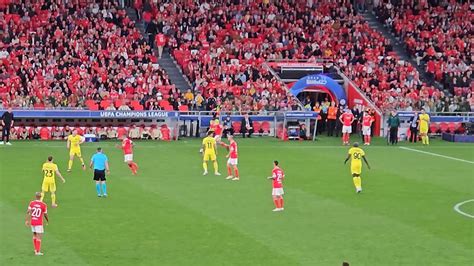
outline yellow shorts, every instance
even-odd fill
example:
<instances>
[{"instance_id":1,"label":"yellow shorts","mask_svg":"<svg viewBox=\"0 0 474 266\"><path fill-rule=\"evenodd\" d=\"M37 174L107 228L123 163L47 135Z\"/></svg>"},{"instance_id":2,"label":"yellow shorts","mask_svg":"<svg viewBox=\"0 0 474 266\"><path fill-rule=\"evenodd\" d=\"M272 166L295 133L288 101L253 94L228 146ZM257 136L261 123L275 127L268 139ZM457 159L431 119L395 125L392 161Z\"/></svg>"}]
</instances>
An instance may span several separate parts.
<instances>
[{"instance_id":1,"label":"yellow shorts","mask_svg":"<svg viewBox=\"0 0 474 266\"><path fill-rule=\"evenodd\" d=\"M360 175L362 170L362 164L358 163L356 164L351 164L351 174L355 174Z\"/></svg>"},{"instance_id":2,"label":"yellow shorts","mask_svg":"<svg viewBox=\"0 0 474 266\"><path fill-rule=\"evenodd\" d=\"M51 192L55 192L56 190L56 185L54 181L43 181L42 186L42 191L46 192L50 191Z\"/></svg>"},{"instance_id":3,"label":"yellow shorts","mask_svg":"<svg viewBox=\"0 0 474 266\"><path fill-rule=\"evenodd\" d=\"M213 151L212 153L210 152L208 153L204 153L204 155L203 160L206 161L210 161L208 160L215 161L216 159L216 155Z\"/></svg>"},{"instance_id":4,"label":"yellow shorts","mask_svg":"<svg viewBox=\"0 0 474 266\"><path fill-rule=\"evenodd\" d=\"M81 154L81 150L76 148L74 149L70 149L70 153L68 154L73 155L78 157L82 157Z\"/></svg>"},{"instance_id":5,"label":"yellow shorts","mask_svg":"<svg viewBox=\"0 0 474 266\"><path fill-rule=\"evenodd\" d=\"M420 134L427 134L428 132L428 127L420 127L420 131L419 129Z\"/></svg>"}]
</instances>

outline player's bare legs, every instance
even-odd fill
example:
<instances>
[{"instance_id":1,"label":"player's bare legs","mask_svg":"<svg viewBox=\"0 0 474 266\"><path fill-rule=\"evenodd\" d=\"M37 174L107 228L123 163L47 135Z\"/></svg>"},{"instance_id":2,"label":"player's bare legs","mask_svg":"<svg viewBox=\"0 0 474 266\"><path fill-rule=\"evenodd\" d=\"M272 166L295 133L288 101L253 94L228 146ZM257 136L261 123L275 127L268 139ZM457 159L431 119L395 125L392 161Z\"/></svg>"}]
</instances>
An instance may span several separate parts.
<instances>
[{"instance_id":1,"label":"player's bare legs","mask_svg":"<svg viewBox=\"0 0 474 266\"><path fill-rule=\"evenodd\" d=\"M82 156L78 155L79 160L81 161L83 171L84 170L86 170L86 167L83 159Z\"/></svg>"}]
</instances>

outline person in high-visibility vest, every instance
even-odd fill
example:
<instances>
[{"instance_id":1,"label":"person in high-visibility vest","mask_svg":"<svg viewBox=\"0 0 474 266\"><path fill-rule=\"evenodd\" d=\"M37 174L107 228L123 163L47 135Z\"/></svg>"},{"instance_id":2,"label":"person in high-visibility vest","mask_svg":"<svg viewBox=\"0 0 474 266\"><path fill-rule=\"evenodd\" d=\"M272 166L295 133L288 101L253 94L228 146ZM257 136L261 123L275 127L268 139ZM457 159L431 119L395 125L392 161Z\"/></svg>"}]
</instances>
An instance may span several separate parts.
<instances>
[{"instance_id":1,"label":"person in high-visibility vest","mask_svg":"<svg viewBox=\"0 0 474 266\"><path fill-rule=\"evenodd\" d=\"M330 107L328 108L327 119L327 127L328 133L327 131L327 136L333 136L335 127L336 125L337 113L338 109L335 102L333 101L332 100Z\"/></svg>"},{"instance_id":2,"label":"person in high-visibility vest","mask_svg":"<svg viewBox=\"0 0 474 266\"><path fill-rule=\"evenodd\" d=\"M320 102L316 102L315 106L313 107L313 111L318 113L318 119L317 117L318 122L317 129L317 133L318 135L322 133L322 128L323 130L321 123L320 124L321 120L321 116L322 112L321 114L322 109L319 103Z\"/></svg>"}]
</instances>

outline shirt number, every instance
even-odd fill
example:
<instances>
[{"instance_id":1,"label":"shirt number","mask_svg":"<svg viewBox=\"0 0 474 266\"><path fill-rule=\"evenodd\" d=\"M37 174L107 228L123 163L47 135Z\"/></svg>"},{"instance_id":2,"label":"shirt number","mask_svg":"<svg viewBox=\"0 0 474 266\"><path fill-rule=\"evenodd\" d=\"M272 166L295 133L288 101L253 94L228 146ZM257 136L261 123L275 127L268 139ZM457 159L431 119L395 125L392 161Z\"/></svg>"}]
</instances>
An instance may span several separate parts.
<instances>
[{"instance_id":1,"label":"shirt number","mask_svg":"<svg viewBox=\"0 0 474 266\"><path fill-rule=\"evenodd\" d=\"M353 158L356 159L361 159L361 153L359 153L357 152L353 154Z\"/></svg>"},{"instance_id":2,"label":"shirt number","mask_svg":"<svg viewBox=\"0 0 474 266\"><path fill-rule=\"evenodd\" d=\"M53 175L53 170L44 170L43 173L44 171L44 176L48 177L52 177Z\"/></svg>"},{"instance_id":3,"label":"shirt number","mask_svg":"<svg viewBox=\"0 0 474 266\"><path fill-rule=\"evenodd\" d=\"M40 218L41 214L41 212L42 212L40 208L39 208L33 207L35 208L32 208L31 216L36 218Z\"/></svg>"}]
</instances>

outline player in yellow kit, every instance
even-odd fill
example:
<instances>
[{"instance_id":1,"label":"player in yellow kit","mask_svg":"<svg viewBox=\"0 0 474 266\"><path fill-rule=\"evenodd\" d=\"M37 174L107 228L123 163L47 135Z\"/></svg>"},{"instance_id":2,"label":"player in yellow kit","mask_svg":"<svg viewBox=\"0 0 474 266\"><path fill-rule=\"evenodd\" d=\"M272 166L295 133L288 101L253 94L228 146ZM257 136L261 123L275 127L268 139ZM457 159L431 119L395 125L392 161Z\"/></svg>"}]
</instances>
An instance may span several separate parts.
<instances>
[{"instance_id":1,"label":"player in yellow kit","mask_svg":"<svg viewBox=\"0 0 474 266\"><path fill-rule=\"evenodd\" d=\"M353 145L353 147L349 149L347 158L345 159L344 163L345 165L350 158L351 160L351 173L353 177L353 182L355 186L357 194L358 193L362 192L361 182L362 160L362 158L370 170L370 166L367 160L366 161L365 153L360 147L359 149L359 145L356 141Z\"/></svg>"},{"instance_id":2,"label":"player in yellow kit","mask_svg":"<svg viewBox=\"0 0 474 266\"><path fill-rule=\"evenodd\" d=\"M70 151L69 154L70 156L68 164L68 168L67 171L70 172L72 167L74 158L75 156L79 158L81 162L83 170L87 169L85 167L84 161L81 154L80 143L81 145L84 141L85 140L81 136L77 134L77 130L73 130L72 134L67 137L67 147Z\"/></svg>"},{"instance_id":3,"label":"player in yellow kit","mask_svg":"<svg viewBox=\"0 0 474 266\"><path fill-rule=\"evenodd\" d=\"M218 171L218 164L216 159L217 153L216 139L213 136L213 131L209 131L207 134L207 137L204 138L202 142L203 160L203 167L204 171L203 175L207 175L208 173L208 166L207 164L210 159L213 163L214 171L215 175L221 175Z\"/></svg>"},{"instance_id":4,"label":"player in yellow kit","mask_svg":"<svg viewBox=\"0 0 474 266\"><path fill-rule=\"evenodd\" d=\"M65 180L59 171L57 166L53 161L53 157L49 155L47 162L44 163L42 167L43 175L43 179L41 197L41 201L43 201L44 196L46 192L50 192L51 194L52 207L54 208L57 207L56 200L56 194L55 196L56 189L55 176L58 175L64 184L66 182Z\"/></svg>"},{"instance_id":5,"label":"player in yellow kit","mask_svg":"<svg viewBox=\"0 0 474 266\"><path fill-rule=\"evenodd\" d=\"M430 120L430 116L428 115L424 109L422 109L421 113L418 118L419 120L419 134L422 140L422 144L425 145L429 145L429 140L428 133Z\"/></svg>"}]
</instances>

